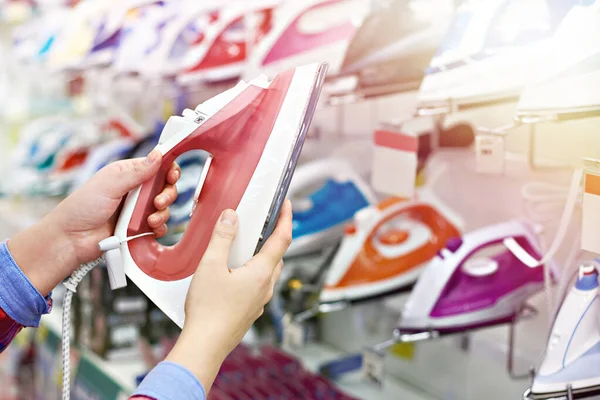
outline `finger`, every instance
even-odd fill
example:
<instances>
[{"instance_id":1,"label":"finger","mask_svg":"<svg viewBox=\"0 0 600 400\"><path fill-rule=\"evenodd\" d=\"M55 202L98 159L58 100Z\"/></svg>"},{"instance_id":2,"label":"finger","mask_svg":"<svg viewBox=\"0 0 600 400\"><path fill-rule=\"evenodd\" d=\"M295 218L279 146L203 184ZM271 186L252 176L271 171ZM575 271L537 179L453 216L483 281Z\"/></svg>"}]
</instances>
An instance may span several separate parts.
<instances>
[{"instance_id":1,"label":"finger","mask_svg":"<svg viewBox=\"0 0 600 400\"><path fill-rule=\"evenodd\" d=\"M154 200L154 204L157 210L163 210L170 206L174 202L177 197L177 189L175 185L167 185L160 194L156 196Z\"/></svg>"},{"instance_id":2,"label":"finger","mask_svg":"<svg viewBox=\"0 0 600 400\"><path fill-rule=\"evenodd\" d=\"M140 158L123 160L114 162L103 168L88 182L95 188L94 190L114 199L120 199L129 192L148 180L156 174L160 167L162 159L162 154L158 150L154 150L145 158Z\"/></svg>"},{"instance_id":3,"label":"finger","mask_svg":"<svg viewBox=\"0 0 600 400\"><path fill-rule=\"evenodd\" d=\"M167 175L167 183L173 185L175 185L181 176L181 170L178 164L177 163L173 163L173 164Z\"/></svg>"},{"instance_id":4,"label":"finger","mask_svg":"<svg viewBox=\"0 0 600 400\"><path fill-rule=\"evenodd\" d=\"M164 236L168 233L168 228L166 224L164 224L159 227L153 230L156 238L160 238Z\"/></svg>"},{"instance_id":5,"label":"finger","mask_svg":"<svg viewBox=\"0 0 600 400\"><path fill-rule=\"evenodd\" d=\"M231 248L237 232L237 214L232 210L225 210L220 216L213 231L210 241L203 257L202 262L213 263L222 263L227 264Z\"/></svg>"},{"instance_id":6,"label":"finger","mask_svg":"<svg viewBox=\"0 0 600 400\"><path fill-rule=\"evenodd\" d=\"M283 257L290 245L292 240L292 208L290 200L287 198L282 207L276 227L272 234L267 240L257 256L255 257L260 259L260 264L269 265L273 270L277 264Z\"/></svg>"},{"instance_id":7,"label":"finger","mask_svg":"<svg viewBox=\"0 0 600 400\"><path fill-rule=\"evenodd\" d=\"M154 229L158 228L162 225L166 223L168 220L170 215L170 211L168 207L167 209L155 212L148 217L147 222L150 227Z\"/></svg>"}]
</instances>

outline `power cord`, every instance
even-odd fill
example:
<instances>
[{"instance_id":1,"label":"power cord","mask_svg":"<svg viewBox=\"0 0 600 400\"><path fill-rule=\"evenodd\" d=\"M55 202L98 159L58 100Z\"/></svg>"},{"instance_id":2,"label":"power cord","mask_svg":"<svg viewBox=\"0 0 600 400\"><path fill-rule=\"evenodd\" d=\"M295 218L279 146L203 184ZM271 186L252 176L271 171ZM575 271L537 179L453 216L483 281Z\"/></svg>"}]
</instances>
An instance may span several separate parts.
<instances>
[{"instance_id":1,"label":"power cord","mask_svg":"<svg viewBox=\"0 0 600 400\"><path fill-rule=\"evenodd\" d=\"M552 272L559 280L559 271L550 271L551 260L562 246L573 217L576 208L579 203L581 196L580 186L583 175L583 171L579 169L574 171L569 188L544 182L532 182L522 186L521 193L525 206L526 216L537 224L542 226L554 221L559 210L563 209L556 234L549 247L543 246L545 253L541 260L537 260L530 255L512 238L507 239L503 242L509 250L522 262L532 268L543 265L544 279L544 287L546 292L547 306L550 320L552 324L552 316L555 305L551 290ZM579 253L579 234L573 241L563 268L560 272L567 273L569 265L576 259Z\"/></svg>"},{"instance_id":2,"label":"power cord","mask_svg":"<svg viewBox=\"0 0 600 400\"><path fill-rule=\"evenodd\" d=\"M72 299L78 285L88 273L90 271L101 263L103 256L89 263L83 264L70 277L64 284L66 288L63 305L62 326L62 360L63 364L62 391L62 400L70 400L70 379L71 375L70 366L70 342L71 306Z\"/></svg>"},{"instance_id":3,"label":"power cord","mask_svg":"<svg viewBox=\"0 0 600 400\"><path fill-rule=\"evenodd\" d=\"M80 265L80 268L75 271L64 284L66 288L63 304L62 329L62 347L63 369L62 400L70 400L70 317L71 305L72 299L78 285L89 272L105 259L111 289L114 290L125 287L127 284L120 249L121 246L129 241L142 237L155 235L152 231L120 240L117 236L112 236L101 241L98 245L99 250L103 252L103 256L91 262Z\"/></svg>"}]
</instances>

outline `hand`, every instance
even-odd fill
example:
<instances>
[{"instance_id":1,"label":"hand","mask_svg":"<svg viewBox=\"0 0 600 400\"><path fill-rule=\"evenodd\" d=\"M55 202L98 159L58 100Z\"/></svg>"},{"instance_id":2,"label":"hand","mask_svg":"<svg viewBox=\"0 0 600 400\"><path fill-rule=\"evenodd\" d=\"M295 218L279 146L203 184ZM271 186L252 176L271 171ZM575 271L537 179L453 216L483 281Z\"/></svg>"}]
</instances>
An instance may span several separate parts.
<instances>
[{"instance_id":1,"label":"hand","mask_svg":"<svg viewBox=\"0 0 600 400\"><path fill-rule=\"evenodd\" d=\"M120 161L111 164L101 170L84 185L61 203L51 214L52 219L61 227L61 231L68 237L73 246L73 250L79 264L93 260L100 256L100 252L97 246L100 241L113 235L118 215L117 211L122 201L123 197L156 174L159 170L162 157L159 151L155 150L144 159L140 158ZM176 198L177 193L175 185L181 174L178 164L174 164L167 175L166 186L160 194L155 197L154 202L157 211L148 217L148 224L154 231L156 237L162 237L168 232L165 224L169 217L169 207Z\"/></svg>"},{"instance_id":2,"label":"hand","mask_svg":"<svg viewBox=\"0 0 600 400\"><path fill-rule=\"evenodd\" d=\"M177 343L166 359L184 366L195 374L208 392L221 365L227 355L237 346L256 319L262 315L265 306L272 298L274 286L278 279L283 265L282 259L292 240L292 209L290 203L287 199L281 211L276 228L258 254L239 269L228 270L228 258L237 230L237 218L234 211L226 210L222 215L214 230L211 240L191 283L185 305L186 318L182 333Z\"/></svg>"},{"instance_id":3,"label":"hand","mask_svg":"<svg viewBox=\"0 0 600 400\"><path fill-rule=\"evenodd\" d=\"M80 264L94 260L101 255L97 244L102 240L113 235L121 203L125 195L155 175L159 170L162 156L156 149L145 158L123 160L110 164L99 171L86 183L62 202L39 223L20 233L9 241L9 248L17 263L39 291L45 295L78 268ZM165 223L169 216L169 207L177 196L175 185L181 174L179 167L174 164L168 174L164 190L153 200L157 211L148 217L148 222L158 238L168 232Z\"/></svg>"}]
</instances>

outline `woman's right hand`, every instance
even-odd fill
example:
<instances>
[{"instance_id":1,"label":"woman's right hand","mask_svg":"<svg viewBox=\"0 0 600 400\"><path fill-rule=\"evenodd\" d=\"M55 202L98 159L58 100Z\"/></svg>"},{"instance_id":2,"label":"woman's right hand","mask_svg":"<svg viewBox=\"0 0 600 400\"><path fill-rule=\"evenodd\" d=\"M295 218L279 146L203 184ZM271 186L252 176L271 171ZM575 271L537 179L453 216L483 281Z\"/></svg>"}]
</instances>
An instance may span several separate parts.
<instances>
[{"instance_id":1,"label":"woman's right hand","mask_svg":"<svg viewBox=\"0 0 600 400\"><path fill-rule=\"evenodd\" d=\"M228 269L228 259L233 241L237 232L237 217L235 212L231 210L224 211L216 225L210 242L191 283L185 304L186 318L183 330L177 343L166 360L181 364L195 374L208 392L221 365L227 355L237 346L256 319L262 315L265 306L272 297L274 286L278 279L283 265L282 258L291 243L292 235L292 209L290 201L287 200L282 208L276 228L257 255L240 268L233 270Z\"/></svg>"}]
</instances>

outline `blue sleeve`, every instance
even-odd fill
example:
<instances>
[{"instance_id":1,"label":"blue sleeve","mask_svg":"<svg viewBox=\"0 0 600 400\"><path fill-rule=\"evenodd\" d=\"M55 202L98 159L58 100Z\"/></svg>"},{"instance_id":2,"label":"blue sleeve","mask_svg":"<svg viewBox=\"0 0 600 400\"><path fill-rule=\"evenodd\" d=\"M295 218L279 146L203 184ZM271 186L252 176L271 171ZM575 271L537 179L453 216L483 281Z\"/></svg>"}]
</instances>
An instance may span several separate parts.
<instances>
[{"instance_id":1,"label":"blue sleeve","mask_svg":"<svg viewBox=\"0 0 600 400\"><path fill-rule=\"evenodd\" d=\"M143 396L158 400L206 400L206 394L202 385L194 375L187 369L175 363L163 361L150 371L144 379L133 396Z\"/></svg>"},{"instance_id":2,"label":"blue sleeve","mask_svg":"<svg viewBox=\"0 0 600 400\"><path fill-rule=\"evenodd\" d=\"M42 315L50 312L50 302L46 300L32 284L18 266L9 251L5 241L0 244L0 308L11 318L16 322L24 326L31 327L38 327Z\"/></svg>"}]
</instances>

